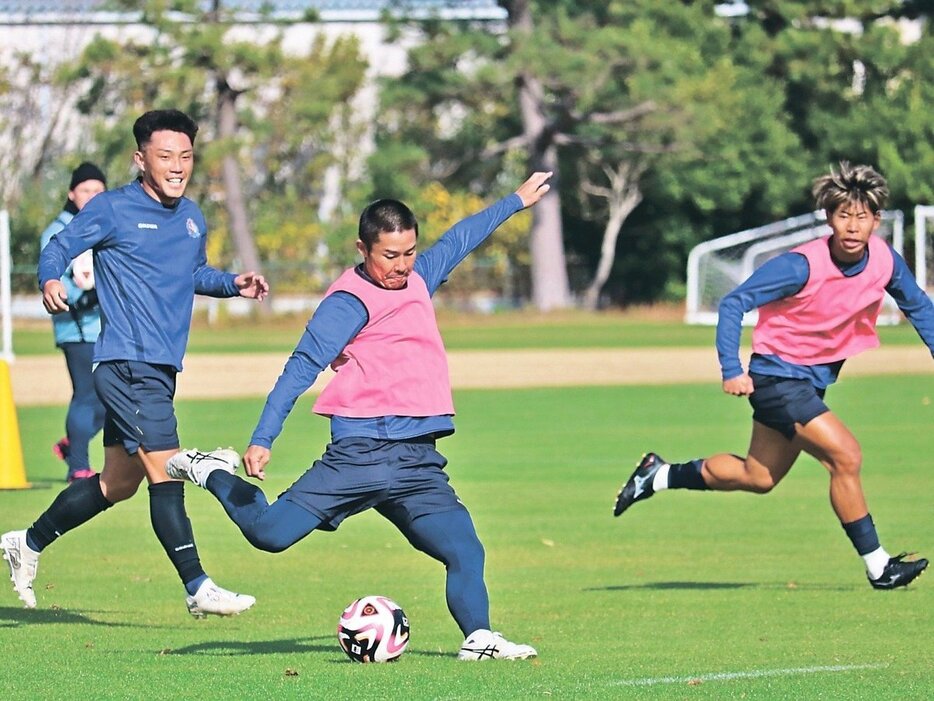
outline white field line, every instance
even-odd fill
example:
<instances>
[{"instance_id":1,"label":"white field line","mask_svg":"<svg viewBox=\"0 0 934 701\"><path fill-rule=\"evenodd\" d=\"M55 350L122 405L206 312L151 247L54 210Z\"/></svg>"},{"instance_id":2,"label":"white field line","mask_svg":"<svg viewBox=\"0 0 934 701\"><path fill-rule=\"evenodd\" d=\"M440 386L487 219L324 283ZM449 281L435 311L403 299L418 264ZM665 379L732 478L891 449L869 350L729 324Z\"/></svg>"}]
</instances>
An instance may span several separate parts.
<instances>
[{"instance_id":1,"label":"white field line","mask_svg":"<svg viewBox=\"0 0 934 701\"><path fill-rule=\"evenodd\" d=\"M650 686L654 685L717 681L727 681L739 679L752 679L823 673L846 672L871 669L879 669L887 666L883 664L863 664L861 665L838 665L803 667L768 670L760 670L703 674L691 676L665 677L620 680L614 683L621 686Z\"/></svg>"}]
</instances>

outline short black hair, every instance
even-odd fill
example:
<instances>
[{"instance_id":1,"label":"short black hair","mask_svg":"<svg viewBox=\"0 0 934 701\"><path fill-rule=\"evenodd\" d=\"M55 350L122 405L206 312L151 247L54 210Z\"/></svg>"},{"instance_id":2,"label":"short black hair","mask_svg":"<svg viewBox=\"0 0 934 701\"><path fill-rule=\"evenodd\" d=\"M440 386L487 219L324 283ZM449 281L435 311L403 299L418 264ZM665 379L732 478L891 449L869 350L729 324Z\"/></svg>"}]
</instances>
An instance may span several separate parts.
<instances>
[{"instance_id":1,"label":"short black hair","mask_svg":"<svg viewBox=\"0 0 934 701\"><path fill-rule=\"evenodd\" d=\"M408 230L414 230L417 238L418 234L418 224L415 216L408 206L398 200L390 199L380 199L369 204L363 211L360 218L358 233L359 240L362 241L367 251L370 251L380 234L384 232L390 233Z\"/></svg>"},{"instance_id":2,"label":"short black hair","mask_svg":"<svg viewBox=\"0 0 934 701\"><path fill-rule=\"evenodd\" d=\"M186 114L174 109L148 111L138 118L134 124L133 131L138 148L142 149L151 139L153 133L159 131L172 131L187 134L193 146L198 129L198 125Z\"/></svg>"}]
</instances>

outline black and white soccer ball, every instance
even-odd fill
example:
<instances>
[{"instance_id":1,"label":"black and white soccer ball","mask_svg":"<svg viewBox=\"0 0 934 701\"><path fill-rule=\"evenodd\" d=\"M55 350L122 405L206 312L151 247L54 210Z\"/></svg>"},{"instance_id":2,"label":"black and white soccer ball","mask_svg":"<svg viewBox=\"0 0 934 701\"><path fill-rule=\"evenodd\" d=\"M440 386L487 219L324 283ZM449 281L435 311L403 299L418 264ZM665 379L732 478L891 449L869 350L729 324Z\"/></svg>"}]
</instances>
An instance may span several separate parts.
<instances>
[{"instance_id":1,"label":"black and white soccer ball","mask_svg":"<svg viewBox=\"0 0 934 701\"><path fill-rule=\"evenodd\" d=\"M408 619L400 606L388 597L373 595L360 598L349 604L340 616L337 629L338 640L341 647L351 660L362 663L394 661L400 657L405 650L409 641L410 629Z\"/></svg>"}]
</instances>

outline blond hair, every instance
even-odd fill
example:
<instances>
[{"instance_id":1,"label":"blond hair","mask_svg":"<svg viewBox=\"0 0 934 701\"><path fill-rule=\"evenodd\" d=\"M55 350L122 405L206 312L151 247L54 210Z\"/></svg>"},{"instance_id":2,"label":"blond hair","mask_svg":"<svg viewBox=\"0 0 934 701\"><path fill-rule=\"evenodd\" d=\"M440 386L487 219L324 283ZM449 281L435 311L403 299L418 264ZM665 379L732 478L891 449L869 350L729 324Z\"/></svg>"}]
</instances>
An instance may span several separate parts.
<instances>
[{"instance_id":1,"label":"blond hair","mask_svg":"<svg viewBox=\"0 0 934 701\"><path fill-rule=\"evenodd\" d=\"M831 169L829 173L815 179L812 190L817 206L829 213L833 213L839 206L849 203L857 203L865 205L874 214L880 212L885 206L889 193L888 185L884 177L869 165L852 165L846 161L840 161L838 170Z\"/></svg>"}]
</instances>

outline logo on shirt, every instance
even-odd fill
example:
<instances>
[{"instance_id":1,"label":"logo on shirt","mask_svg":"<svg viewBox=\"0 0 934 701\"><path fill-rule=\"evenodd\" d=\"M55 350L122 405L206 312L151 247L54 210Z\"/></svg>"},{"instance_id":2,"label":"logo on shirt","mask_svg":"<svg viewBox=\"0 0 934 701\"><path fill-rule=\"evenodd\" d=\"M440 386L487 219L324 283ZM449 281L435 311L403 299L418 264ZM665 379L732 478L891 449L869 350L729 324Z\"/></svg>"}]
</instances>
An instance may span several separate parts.
<instances>
[{"instance_id":1,"label":"logo on shirt","mask_svg":"<svg viewBox=\"0 0 934 701\"><path fill-rule=\"evenodd\" d=\"M191 218L188 218L186 222L186 226L188 234L190 237L195 239L200 238L202 234L197 225Z\"/></svg>"},{"instance_id":2,"label":"logo on shirt","mask_svg":"<svg viewBox=\"0 0 934 701\"><path fill-rule=\"evenodd\" d=\"M158 224L147 223L143 223L141 222L137 224L139 229L145 229L158 230Z\"/></svg>"}]
</instances>

